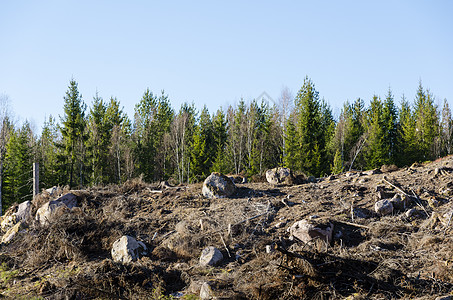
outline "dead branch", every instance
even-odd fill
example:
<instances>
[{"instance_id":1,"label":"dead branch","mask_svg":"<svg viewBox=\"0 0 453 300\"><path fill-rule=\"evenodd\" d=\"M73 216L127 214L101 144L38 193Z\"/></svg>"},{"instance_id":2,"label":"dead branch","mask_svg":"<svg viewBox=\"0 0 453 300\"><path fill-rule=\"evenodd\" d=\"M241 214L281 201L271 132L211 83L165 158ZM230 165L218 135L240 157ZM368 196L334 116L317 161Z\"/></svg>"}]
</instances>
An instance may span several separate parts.
<instances>
[{"instance_id":1,"label":"dead branch","mask_svg":"<svg viewBox=\"0 0 453 300\"><path fill-rule=\"evenodd\" d=\"M341 223L352 226L366 229L370 229L370 227L363 225L350 222L344 221L337 221L335 222Z\"/></svg>"}]
</instances>

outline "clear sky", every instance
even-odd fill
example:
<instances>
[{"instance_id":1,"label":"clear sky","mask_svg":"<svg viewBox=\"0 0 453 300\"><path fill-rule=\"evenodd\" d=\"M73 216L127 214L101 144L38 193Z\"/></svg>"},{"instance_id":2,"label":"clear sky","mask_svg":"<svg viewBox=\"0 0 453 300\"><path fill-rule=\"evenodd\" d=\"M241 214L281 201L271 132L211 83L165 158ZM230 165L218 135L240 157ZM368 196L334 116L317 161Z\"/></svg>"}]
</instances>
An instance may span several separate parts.
<instances>
[{"instance_id":1,"label":"clear sky","mask_svg":"<svg viewBox=\"0 0 453 300\"><path fill-rule=\"evenodd\" d=\"M375 93L384 98L390 85L398 104L403 93L412 102L420 79L424 87L429 88L439 102L445 98L453 105L453 1L403 1L113 1L20 1L6 1L0 1L0 95L8 96L12 110L20 120L30 119L40 129L46 116L52 115L56 117L63 114L63 98L72 77L77 81L84 100L89 107L96 92L107 101L112 95L117 98L132 119L134 107L147 87L158 95L163 88L168 95L174 108L178 110L182 102L194 102L199 109L205 104L213 114L219 107L237 103L242 97L248 102L265 91L277 101L283 86L287 86L295 95L302 85L306 75L312 79L321 97L325 98L336 114L346 100L352 101L360 97L368 102Z\"/></svg>"}]
</instances>

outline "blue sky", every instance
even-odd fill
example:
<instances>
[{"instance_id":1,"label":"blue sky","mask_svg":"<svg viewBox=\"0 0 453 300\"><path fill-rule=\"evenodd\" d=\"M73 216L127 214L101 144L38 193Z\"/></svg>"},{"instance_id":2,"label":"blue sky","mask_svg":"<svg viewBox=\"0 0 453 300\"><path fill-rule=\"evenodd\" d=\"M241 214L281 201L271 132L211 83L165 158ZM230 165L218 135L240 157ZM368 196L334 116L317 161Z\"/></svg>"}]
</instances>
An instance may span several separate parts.
<instances>
[{"instance_id":1,"label":"blue sky","mask_svg":"<svg viewBox=\"0 0 453 300\"><path fill-rule=\"evenodd\" d=\"M0 1L0 94L8 96L12 109L19 120L31 120L39 130L46 116L51 114L57 117L63 113L63 98L71 77L77 81L85 102L90 105L96 91L106 100L112 96L116 96L130 117L146 88L158 94L164 89L176 110L184 101L193 102L200 108L206 103L211 114L221 106L234 105L243 97L248 102L265 91L277 101L283 87L288 86L294 96L302 85L305 76L310 76L320 94L337 113L344 102L360 97L369 102L374 93L384 98L390 85L398 104L403 93L412 102L420 79L425 87L429 88L439 102L446 98L451 104L453 96L453 1L195 1L42 1Z\"/></svg>"}]
</instances>

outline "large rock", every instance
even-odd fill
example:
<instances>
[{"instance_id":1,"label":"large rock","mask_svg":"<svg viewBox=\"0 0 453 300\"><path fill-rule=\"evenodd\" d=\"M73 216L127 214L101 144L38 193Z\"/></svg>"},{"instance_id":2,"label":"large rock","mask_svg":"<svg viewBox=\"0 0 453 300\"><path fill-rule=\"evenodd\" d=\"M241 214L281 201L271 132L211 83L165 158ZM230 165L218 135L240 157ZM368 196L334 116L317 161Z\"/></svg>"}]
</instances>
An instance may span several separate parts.
<instances>
[{"instance_id":1,"label":"large rock","mask_svg":"<svg viewBox=\"0 0 453 300\"><path fill-rule=\"evenodd\" d=\"M278 167L276 168L267 170L266 173L266 178L268 182L269 183L274 184L287 183L291 183L295 180L289 168Z\"/></svg>"},{"instance_id":2,"label":"large rock","mask_svg":"<svg viewBox=\"0 0 453 300\"><path fill-rule=\"evenodd\" d=\"M31 201L26 201L19 204L19 205L16 213L15 213L17 221L23 221L25 222L31 215L31 208L32 206Z\"/></svg>"},{"instance_id":3,"label":"large rock","mask_svg":"<svg viewBox=\"0 0 453 300\"><path fill-rule=\"evenodd\" d=\"M236 187L232 180L228 177L219 173L215 172L208 176L205 180L203 184L202 192L205 197L210 198L222 198L231 196L236 191Z\"/></svg>"},{"instance_id":4,"label":"large rock","mask_svg":"<svg viewBox=\"0 0 453 300\"><path fill-rule=\"evenodd\" d=\"M14 237L20 230L22 228L23 224L22 222L18 222L12 227L2 236L1 243L7 243L11 241Z\"/></svg>"},{"instance_id":5,"label":"large rock","mask_svg":"<svg viewBox=\"0 0 453 300\"><path fill-rule=\"evenodd\" d=\"M112 247L111 253L112 257L115 262L129 263L130 262L135 261L147 253L147 249L146 245L142 242L136 240L135 238L126 235L115 241Z\"/></svg>"},{"instance_id":6,"label":"large rock","mask_svg":"<svg viewBox=\"0 0 453 300\"><path fill-rule=\"evenodd\" d=\"M6 211L4 215L0 217L0 223L2 232L5 232L17 223L16 220L17 218L15 212L16 207L12 207Z\"/></svg>"},{"instance_id":7,"label":"large rock","mask_svg":"<svg viewBox=\"0 0 453 300\"><path fill-rule=\"evenodd\" d=\"M38 209L36 215L35 219L40 222L42 226L50 224L50 219L54 216L56 212L60 210L71 209L77 206L77 198L74 194L68 193L59 198L55 200L50 201L46 203Z\"/></svg>"},{"instance_id":8,"label":"large rock","mask_svg":"<svg viewBox=\"0 0 453 300\"><path fill-rule=\"evenodd\" d=\"M376 202L374 207L376 213L382 216L392 214L394 208L392 202L388 199L384 199Z\"/></svg>"},{"instance_id":9,"label":"large rock","mask_svg":"<svg viewBox=\"0 0 453 300\"><path fill-rule=\"evenodd\" d=\"M0 222L1 230L4 232L8 231L8 230L14 226L19 222L26 222L31 215L31 207L32 205L30 201L26 201L17 205L10 207L6 212L4 216L0 217Z\"/></svg>"},{"instance_id":10,"label":"large rock","mask_svg":"<svg viewBox=\"0 0 453 300\"><path fill-rule=\"evenodd\" d=\"M405 195L395 194L393 198L389 201L392 203L394 209L403 211L404 210L411 204L411 199L407 196Z\"/></svg>"},{"instance_id":11,"label":"large rock","mask_svg":"<svg viewBox=\"0 0 453 300\"><path fill-rule=\"evenodd\" d=\"M306 219L299 221L295 222L289 229L291 235L304 242L307 243L315 239L321 239L330 243L332 239L333 228L333 224L329 222L324 222L321 220L317 221L313 220L307 220Z\"/></svg>"},{"instance_id":12,"label":"large rock","mask_svg":"<svg viewBox=\"0 0 453 300\"><path fill-rule=\"evenodd\" d=\"M212 246L203 249L203 250L199 259L199 264L202 266L214 266L216 265L223 260L223 256L219 249L216 248Z\"/></svg>"}]
</instances>

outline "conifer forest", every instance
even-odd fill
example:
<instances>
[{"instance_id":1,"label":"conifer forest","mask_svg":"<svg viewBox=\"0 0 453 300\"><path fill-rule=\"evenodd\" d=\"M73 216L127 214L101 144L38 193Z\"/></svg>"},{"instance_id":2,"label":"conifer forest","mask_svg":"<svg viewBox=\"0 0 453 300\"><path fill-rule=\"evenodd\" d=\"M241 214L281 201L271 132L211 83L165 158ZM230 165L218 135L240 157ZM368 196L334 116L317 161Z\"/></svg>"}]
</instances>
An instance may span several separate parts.
<instances>
[{"instance_id":1,"label":"conifer forest","mask_svg":"<svg viewBox=\"0 0 453 300\"><path fill-rule=\"evenodd\" d=\"M2 199L3 209L32 197L31 171L34 161L40 165L40 188L68 185L73 188L121 183L140 176L145 182L168 181L174 184L203 181L212 172L246 175L252 181L260 181L267 169L282 166L288 167L295 172L317 177L340 173L351 169L366 170L388 165L407 166L415 162L428 161L451 154L453 127L451 113L447 100L440 101L420 82L414 85L414 96L395 99L390 88L386 95L377 95L344 103L338 116L334 116L328 102L321 97L312 80L306 77L294 98L287 89L283 89L277 103L245 101L211 112L205 107L199 111L193 103L185 103L178 108L172 107L170 98L164 91L156 94L147 88L137 103L132 119L125 113L119 99L102 99L97 93L90 101L81 97L76 80L70 81L62 102L64 113L60 116L49 116L43 126L40 134L36 134L28 122L18 125L7 115L3 116L0 137L0 161L2 168Z\"/></svg>"}]
</instances>

